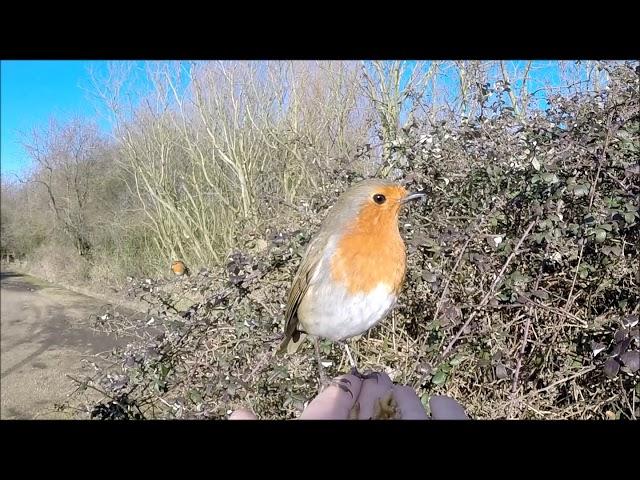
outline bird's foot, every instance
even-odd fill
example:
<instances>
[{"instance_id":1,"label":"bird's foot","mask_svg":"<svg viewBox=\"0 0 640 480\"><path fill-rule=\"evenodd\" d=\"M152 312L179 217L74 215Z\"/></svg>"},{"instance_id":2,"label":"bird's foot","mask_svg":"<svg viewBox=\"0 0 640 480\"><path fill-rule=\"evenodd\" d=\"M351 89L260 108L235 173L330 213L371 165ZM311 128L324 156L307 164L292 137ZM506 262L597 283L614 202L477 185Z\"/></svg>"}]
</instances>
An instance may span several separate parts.
<instances>
[{"instance_id":1,"label":"bird's foot","mask_svg":"<svg viewBox=\"0 0 640 480\"><path fill-rule=\"evenodd\" d=\"M352 367L350 374L351 374L357 377L362 380L365 380L373 378L378 382L378 378L379 374L376 372L372 372L364 374L360 373L357 369L356 367Z\"/></svg>"},{"instance_id":2,"label":"bird's foot","mask_svg":"<svg viewBox=\"0 0 640 480\"><path fill-rule=\"evenodd\" d=\"M326 376L324 383L321 379L321 391L331 386L335 386L344 392L349 394L353 399L354 397L353 392L350 390L351 382L348 378L341 378L330 380L326 380Z\"/></svg>"}]
</instances>

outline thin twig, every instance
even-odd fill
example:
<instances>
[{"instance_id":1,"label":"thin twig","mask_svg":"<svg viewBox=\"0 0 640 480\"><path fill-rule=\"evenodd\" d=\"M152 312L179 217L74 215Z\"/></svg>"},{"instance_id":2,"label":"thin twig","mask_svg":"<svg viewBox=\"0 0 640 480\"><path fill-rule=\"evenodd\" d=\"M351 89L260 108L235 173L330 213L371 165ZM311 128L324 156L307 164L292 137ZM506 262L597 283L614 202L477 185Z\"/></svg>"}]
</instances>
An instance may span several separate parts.
<instances>
[{"instance_id":1,"label":"thin twig","mask_svg":"<svg viewBox=\"0 0 640 480\"><path fill-rule=\"evenodd\" d=\"M91 379L84 381L79 380L73 376L69 374L64 375L77 383L81 386L85 386L92 389L113 401L117 401L115 397L100 389L88 383L92 381Z\"/></svg>"},{"instance_id":2,"label":"thin twig","mask_svg":"<svg viewBox=\"0 0 640 480\"><path fill-rule=\"evenodd\" d=\"M487 293L480 302L480 306L484 306L494 294L497 286L500 282L507 268L518 252L520 247L537 221L533 220L529 224L523 235L519 240L516 246L507 259ZM441 359L444 359L451 350L456 342L471 322L476 315L477 311L473 311L470 315L466 322L458 331L441 355Z\"/></svg>"},{"instance_id":3,"label":"thin twig","mask_svg":"<svg viewBox=\"0 0 640 480\"><path fill-rule=\"evenodd\" d=\"M549 390L556 386L574 379L579 377L597 368L593 365L586 368L575 374L557 381L543 388L530 392L519 397L510 402L517 402L522 400L532 395L535 395Z\"/></svg>"},{"instance_id":4,"label":"thin twig","mask_svg":"<svg viewBox=\"0 0 640 480\"><path fill-rule=\"evenodd\" d=\"M563 316L565 316L580 323L584 327L588 326L587 322L573 314L560 309L555 307L549 306L534 300L527 295L519 291L519 295L527 301L527 303L543 309L557 314ZM579 297L577 294L575 298Z\"/></svg>"},{"instance_id":5,"label":"thin twig","mask_svg":"<svg viewBox=\"0 0 640 480\"><path fill-rule=\"evenodd\" d=\"M620 386L625 402L631 413L631 417L635 420L635 413L634 409L629 401L627 393L625 390L622 378L618 378L620 385ZM633 390L631 393L634 398L635 398L635 394Z\"/></svg>"},{"instance_id":6,"label":"thin twig","mask_svg":"<svg viewBox=\"0 0 640 480\"><path fill-rule=\"evenodd\" d=\"M570 290L564 309L565 313L568 313L572 303L572 296L574 289L577 277L581 263L585 243L583 240L580 250L576 267L573 278L572 283Z\"/></svg>"},{"instance_id":7,"label":"thin twig","mask_svg":"<svg viewBox=\"0 0 640 480\"><path fill-rule=\"evenodd\" d=\"M256 374L262 372L264 367L268 360L274 356L274 351L269 350L265 350L263 355L256 365L249 374L246 382L249 383L251 382ZM279 334L276 338L272 339L269 343L277 346L282 340L282 338Z\"/></svg>"},{"instance_id":8,"label":"thin twig","mask_svg":"<svg viewBox=\"0 0 640 480\"><path fill-rule=\"evenodd\" d=\"M461 251L451 272L447 278L446 278L443 290L439 300L436 306L436 310L433 317L432 321L436 322L444 298L448 291L448 287L451 280L455 274L464 253L469 243L470 243L471 237L469 237L463 246Z\"/></svg>"},{"instance_id":9,"label":"thin twig","mask_svg":"<svg viewBox=\"0 0 640 480\"><path fill-rule=\"evenodd\" d=\"M519 355L517 359L516 367L513 380L512 387L512 394L515 394L517 388L522 361L525 352L528 339L528 335L530 323L531 316L527 314L527 319L525 324L522 344ZM533 308L534 315L537 323L538 323L537 310Z\"/></svg>"},{"instance_id":10,"label":"thin twig","mask_svg":"<svg viewBox=\"0 0 640 480\"><path fill-rule=\"evenodd\" d=\"M610 141L611 133L611 124L613 117L613 111L609 117L607 124L607 132L602 152L598 161L598 167L595 179L591 188L589 205L588 209L591 211L599 178L603 164L606 160L606 152ZM571 288L564 309L565 313L570 309L572 302L572 296L581 263L584 247L586 243L586 239L583 238L583 241L580 250L578 260L574 274Z\"/></svg>"}]
</instances>

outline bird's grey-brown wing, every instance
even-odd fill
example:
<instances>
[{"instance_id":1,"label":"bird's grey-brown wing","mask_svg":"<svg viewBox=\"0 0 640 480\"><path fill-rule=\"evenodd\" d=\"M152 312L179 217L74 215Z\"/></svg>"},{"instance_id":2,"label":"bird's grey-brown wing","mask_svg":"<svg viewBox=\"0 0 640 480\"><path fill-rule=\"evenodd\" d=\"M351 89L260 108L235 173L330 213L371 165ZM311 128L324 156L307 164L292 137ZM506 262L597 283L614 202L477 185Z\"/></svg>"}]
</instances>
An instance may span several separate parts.
<instances>
[{"instance_id":1,"label":"bird's grey-brown wing","mask_svg":"<svg viewBox=\"0 0 640 480\"><path fill-rule=\"evenodd\" d=\"M285 312L285 317L284 338L279 349L279 352L286 350L288 344L292 337L297 336L298 331L297 329L299 321L297 316L298 308L308 290L314 272L322 257L322 249L324 242L323 236L319 235L311 241L307 249L292 283ZM296 337L293 341L297 341Z\"/></svg>"}]
</instances>

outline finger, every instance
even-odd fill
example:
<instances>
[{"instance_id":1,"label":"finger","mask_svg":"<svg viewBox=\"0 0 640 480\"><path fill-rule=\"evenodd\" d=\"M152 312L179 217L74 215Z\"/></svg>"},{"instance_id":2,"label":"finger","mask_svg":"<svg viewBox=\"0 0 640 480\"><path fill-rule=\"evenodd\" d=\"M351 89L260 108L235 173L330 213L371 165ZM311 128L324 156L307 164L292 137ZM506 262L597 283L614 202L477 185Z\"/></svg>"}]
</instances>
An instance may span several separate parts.
<instances>
[{"instance_id":1,"label":"finger","mask_svg":"<svg viewBox=\"0 0 640 480\"><path fill-rule=\"evenodd\" d=\"M432 417L435 420L466 420L468 418L462 406L457 401L450 397L444 396L434 396L429 401Z\"/></svg>"},{"instance_id":2,"label":"finger","mask_svg":"<svg viewBox=\"0 0 640 480\"><path fill-rule=\"evenodd\" d=\"M376 412L376 408L380 400L387 398L388 394L392 392L393 388L393 384L387 373L378 373L377 376L372 376L363 381L359 396L357 397L360 407L358 419L371 419Z\"/></svg>"},{"instance_id":3,"label":"finger","mask_svg":"<svg viewBox=\"0 0 640 480\"><path fill-rule=\"evenodd\" d=\"M337 420L348 419L361 390L362 381L354 375L348 374L337 378L314 399L310 403L299 418L309 420L313 419L322 420ZM338 382L347 387L348 391L339 387Z\"/></svg>"},{"instance_id":4,"label":"finger","mask_svg":"<svg viewBox=\"0 0 640 480\"><path fill-rule=\"evenodd\" d=\"M249 410L245 408L240 408L232 413L229 417L229 420L257 420L257 416L252 412Z\"/></svg>"},{"instance_id":5,"label":"finger","mask_svg":"<svg viewBox=\"0 0 640 480\"><path fill-rule=\"evenodd\" d=\"M400 411L400 418L406 420L426 420L429 418L425 410L425 409L415 391L411 388L407 386L401 386L399 385L394 387L393 391L396 402Z\"/></svg>"}]
</instances>

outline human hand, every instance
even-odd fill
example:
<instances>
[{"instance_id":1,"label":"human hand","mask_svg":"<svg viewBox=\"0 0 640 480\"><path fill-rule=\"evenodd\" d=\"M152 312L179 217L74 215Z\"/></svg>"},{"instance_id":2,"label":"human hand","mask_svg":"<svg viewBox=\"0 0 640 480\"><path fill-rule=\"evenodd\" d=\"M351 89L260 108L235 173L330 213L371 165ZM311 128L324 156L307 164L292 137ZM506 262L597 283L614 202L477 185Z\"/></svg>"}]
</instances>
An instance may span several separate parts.
<instances>
[{"instance_id":1,"label":"human hand","mask_svg":"<svg viewBox=\"0 0 640 480\"><path fill-rule=\"evenodd\" d=\"M350 373L337 378L311 401L299 418L305 420L388 419L421 420L434 419L459 420L468 418L461 405L451 398L444 396L433 396L429 402L432 415L428 416L416 392L411 387L394 384L386 373L375 373L362 376ZM256 420L257 416L247 409L241 408L230 414L229 420Z\"/></svg>"}]
</instances>

